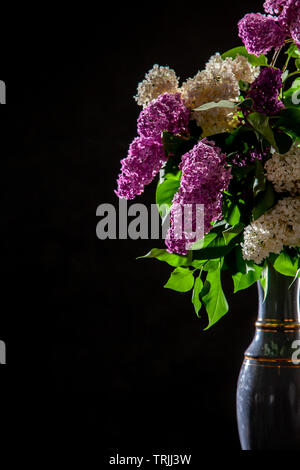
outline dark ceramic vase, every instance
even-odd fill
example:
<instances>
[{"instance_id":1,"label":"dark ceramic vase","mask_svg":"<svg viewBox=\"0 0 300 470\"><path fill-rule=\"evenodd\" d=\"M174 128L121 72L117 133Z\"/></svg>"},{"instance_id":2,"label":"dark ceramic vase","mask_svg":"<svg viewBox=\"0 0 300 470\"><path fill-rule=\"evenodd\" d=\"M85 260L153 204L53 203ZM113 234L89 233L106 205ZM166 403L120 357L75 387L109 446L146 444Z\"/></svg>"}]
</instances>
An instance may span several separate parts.
<instances>
[{"instance_id":1,"label":"dark ceramic vase","mask_svg":"<svg viewBox=\"0 0 300 470\"><path fill-rule=\"evenodd\" d=\"M300 450L300 324L299 301L299 279L290 287L293 279L279 274L270 265L268 292L264 302L264 291L258 282L259 308L254 339L245 353L245 357L239 376L237 392L237 419L241 446L243 450Z\"/></svg>"}]
</instances>

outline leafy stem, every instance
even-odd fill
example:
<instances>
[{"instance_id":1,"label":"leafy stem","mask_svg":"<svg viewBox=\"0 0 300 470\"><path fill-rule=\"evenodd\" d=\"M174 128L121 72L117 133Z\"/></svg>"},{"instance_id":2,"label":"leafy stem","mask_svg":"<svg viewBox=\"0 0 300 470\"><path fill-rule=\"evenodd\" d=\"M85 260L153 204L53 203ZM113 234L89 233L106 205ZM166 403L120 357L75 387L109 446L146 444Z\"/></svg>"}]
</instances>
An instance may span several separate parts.
<instances>
[{"instance_id":1,"label":"leafy stem","mask_svg":"<svg viewBox=\"0 0 300 470\"><path fill-rule=\"evenodd\" d=\"M291 58L289 54L282 70L282 72L286 72L284 71L286 70L288 65Z\"/></svg>"},{"instance_id":2,"label":"leafy stem","mask_svg":"<svg viewBox=\"0 0 300 470\"><path fill-rule=\"evenodd\" d=\"M300 74L300 70L293 72L290 74L289 74L287 78L289 78L295 75Z\"/></svg>"}]
</instances>

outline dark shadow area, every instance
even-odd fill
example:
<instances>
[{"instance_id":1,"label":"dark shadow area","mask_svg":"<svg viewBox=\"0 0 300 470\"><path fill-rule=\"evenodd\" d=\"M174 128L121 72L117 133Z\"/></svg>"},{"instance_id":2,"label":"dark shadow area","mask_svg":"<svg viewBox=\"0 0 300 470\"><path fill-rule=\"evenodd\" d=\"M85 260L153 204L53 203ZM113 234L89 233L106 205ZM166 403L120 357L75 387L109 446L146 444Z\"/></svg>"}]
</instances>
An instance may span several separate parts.
<instances>
[{"instance_id":1,"label":"dark shadow area","mask_svg":"<svg viewBox=\"0 0 300 470\"><path fill-rule=\"evenodd\" d=\"M200 2L184 6L175 3L134 7L124 4L98 12L90 10L70 18L53 11L43 15L37 23L33 19L16 25L14 37L4 54L0 78L7 83L7 106L1 108L3 123L2 141L6 147L1 154L2 241L1 245L2 297L0 336L7 344L7 364L5 372L1 369L2 397L10 396L9 426L13 428L21 415L20 430L28 418L41 433L53 425L62 435L70 430L89 435L109 453L117 447L125 449L173 449L190 448L194 452L217 449L239 451L235 412L235 390L243 353L251 340L257 305L256 288L233 295L232 279L224 278L224 284L231 310L213 329L203 332L207 318L197 319L188 294L179 294L163 288L171 271L170 267L155 260L135 260L153 247L161 247L163 242L147 240L97 240L96 235L96 208L102 203L119 204L113 191L120 164L132 139L136 136L136 120L140 110L133 99L137 84L154 63L174 68L182 80L194 75L216 51L224 51L240 44L236 26L238 20L248 11L262 11L260 1L219 3ZM136 202L154 204L154 184Z\"/></svg>"}]
</instances>

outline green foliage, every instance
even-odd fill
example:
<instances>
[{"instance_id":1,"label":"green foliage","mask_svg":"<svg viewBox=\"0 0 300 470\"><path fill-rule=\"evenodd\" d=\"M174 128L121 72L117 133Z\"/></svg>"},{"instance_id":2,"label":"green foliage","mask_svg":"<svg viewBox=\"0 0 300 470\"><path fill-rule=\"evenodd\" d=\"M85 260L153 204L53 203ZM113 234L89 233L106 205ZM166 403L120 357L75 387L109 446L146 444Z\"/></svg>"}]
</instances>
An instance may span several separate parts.
<instances>
[{"instance_id":1,"label":"green foliage","mask_svg":"<svg viewBox=\"0 0 300 470\"><path fill-rule=\"evenodd\" d=\"M161 261L165 262L171 266L175 267L184 266L188 266L189 264L189 260L187 256L177 255L179 254L173 254L169 253L166 249L162 249L154 248L147 254L143 256L138 257L137 259L149 259L154 258L160 261Z\"/></svg>"},{"instance_id":2,"label":"green foliage","mask_svg":"<svg viewBox=\"0 0 300 470\"><path fill-rule=\"evenodd\" d=\"M167 131L162 131L162 140L164 151L167 156L171 155L180 156L192 149L197 142L196 138L192 136L181 136L175 135ZM180 159L178 162L179 163Z\"/></svg>"},{"instance_id":3,"label":"green foliage","mask_svg":"<svg viewBox=\"0 0 300 470\"><path fill-rule=\"evenodd\" d=\"M193 109L195 111L204 111L209 110L215 108L219 108L219 107L223 108L232 109L236 108L240 103L235 103L231 101L227 100L221 100L218 102L212 102L206 103L198 107Z\"/></svg>"},{"instance_id":4,"label":"green foliage","mask_svg":"<svg viewBox=\"0 0 300 470\"><path fill-rule=\"evenodd\" d=\"M255 174L253 186L253 193L254 197L259 196L257 195L266 190L266 178L264 173L264 169L262 164L261 161L257 160L255 162Z\"/></svg>"},{"instance_id":5,"label":"green foliage","mask_svg":"<svg viewBox=\"0 0 300 470\"><path fill-rule=\"evenodd\" d=\"M178 190L180 185L180 179L173 178L169 178L165 179L162 183L158 184L156 192L156 203L158 207L159 212L162 217L165 217L167 211L171 206L174 195Z\"/></svg>"},{"instance_id":6,"label":"green foliage","mask_svg":"<svg viewBox=\"0 0 300 470\"><path fill-rule=\"evenodd\" d=\"M300 105L293 102L293 97L300 99L300 78L297 78L292 84L290 88L283 93L283 101L286 107L291 108L289 107L294 107L299 109Z\"/></svg>"},{"instance_id":7,"label":"green foliage","mask_svg":"<svg viewBox=\"0 0 300 470\"><path fill-rule=\"evenodd\" d=\"M247 120L258 134L258 138L260 136L266 140L266 142L267 142L277 150L279 150L278 149L273 132L273 131L270 126L270 118L267 116L261 113L255 112L247 116Z\"/></svg>"},{"instance_id":8,"label":"green foliage","mask_svg":"<svg viewBox=\"0 0 300 470\"><path fill-rule=\"evenodd\" d=\"M225 245L227 245L236 237L242 232L245 226L243 223L239 223L223 231L223 234L222 232L225 241Z\"/></svg>"},{"instance_id":9,"label":"green foliage","mask_svg":"<svg viewBox=\"0 0 300 470\"><path fill-rule=\"evenodd\" d=\"M268 292L268 265L267 261L265 261L263 267L260 279L259 280L262 287L264 291L264 299L262 300L265 300Z\"/></svg>"},{"instance_id":10,"label":"green foliage","mask_svg":"<svg viewBox=\"0 0 300 470\"><path fill-rule=\"evenodd\" d=\"M300 139L300 105L295 103L294 96L300 97L300 77L293 81L292 86L290 80L297 72L290 73L286 70L284 77L284 90L281 95L285 108L276 116L270 117L258 112L253 112L253 100L246 98L250 85L240 81L239 86L242 94L238 103L225 100L207 103L194 109L200 111L220 108L237 109L240 117L244 119L243 123L231 132L225 132L208 137L226 154L226 163L231 169L232 178L228 190L223 193L222 220L212 224L212 230L201 239L195 242L191 251L185 256L170 253L165 249L153 249L142 258L148 259L152 258L162 261L175 268L164 287L179 292L188 292L192 290L192 302L196 315L200 316L201 307L205 307L208 317L207 330L228 312L228 304L222 286L221 273L225 271L229 273L233 280L234 293L248 288L259 281L263 287L266 297L268 289L268 263L272 263L279 273L295 278L300 277L300 249L286 249L279 255L273 255L260 266L251 261L244 260L241 246L245 227L252 221L257 219L273 207L281 196L275 193L273 185L266 178L264 170L264 160L243 166L236 165L235 160L238 155L247 155L251 150L259 148L264 152L271 147L281 154L287 153L295 141ZM160 173L160 178L156 191L156 201L162 219L168 214L174 197L180 186L181 173L179 166L182 156L194 147L201 135L202 131L192 120L189 126L191 132L184 135L174 135L166 131L161 134L165 154L168 158ZM230 57L234 58L239 54L246 57L253 66L269 66L265 55L257 57L248 53L244 47L237 47L223 54L222 58ZM287 52L288 60L295 59L296 68L300 71L300 50L292 43Z\"/></svg>"},{"instance_id":11,"label":"green foliage","mask_svg":"<svg viewBox=\"0 0 300 470\"><path fill-rule=\"evenodd\" d=\"M260 279L263 268L262 267L255 264L252 262L248 261L246 262L245 263L246 267L246 271L245 273L239 272L236 273L232 276L234 284L234 293L235 293L241 290L246 289L256 282Z\"/></svg>"},{"instance_id":12,"label":"green foliage","mask_svg":"<svg viewBox=\"0 0 300 470\"><path fill-rule=\"evenodd\" d=\"M224 316L228 311L228 304L225 295L223 291L221 280L221 264L218 269L208 273L206 278L201 296L202 301L205 306L208 316L209 321L208 326L204 329L208 329Z\"/></svg>"},{"instance_id":13,"label":"green foliage","mask_svg":"<svg viewBox=\"0 0 300 470\"><path fill-rule=\"evenodd\" d=\"M218 269L220 264L220 260L218 259L214 260L207 260L204 264L202 270L203 268L203 271L211 272L216 270Z\"/></svg>"},{"instance_id":14,"label":"green foliage","mask_svg":"<svg viewBox=\"0 0 300 470\"><path fill-rule=\"evenodd\" d=\"M252 211L253 219L255 220L257 219L268 210L272 208L275 205L276 201L276 194L274 190L273 185L269 182L267 182L265 191L262 192L256 199L254 207Z\"/></svg>"},{"instance_id":15,"label":"green foliage","mask_svg":"<svg viewBox=\"0 0 300 470\"><path fill-rule=\"evenodd\" d=\"M289 47L287 51L284 53L287 55L291 58L296 58L296 59L300 58L300 52L296 44L294 43L292 43Z\"/></svg>"},{"instance_id":16,"label":"green foliage","mask_svg":"<svg viewBox=\"0 0 300 470\"><path fill-rule=\"evenodd\" d=\"M225 239L221 231L216 238L215 238L204 247L202 249L196 250L192 252L193 259L192 263L195 260L214 260L225 256L232 251L232 249L240 243L240 234L238 235L228 242Z\"/></svg>"},{"instance_id":17,"label":"green foliage","mask_svg":"<svg viewBox=\"0 0 300 470\"><path fill-rule=\"evenodd\" d=\"M240 221L241 216L241 212L239 208L238 204L235 203L233 199L227 198L227 206L225 209L225 200L223 205L224 209L224 220L226 220L229 224L233 226L237 225Z\"/></svg>"},{"instance_id":18,"label":"green foliage","mask_svg":"<svg viewBox=\"0 0 300 470\"><path fill-rule=\"evenodd\" d=\"M193 250L198 250L206 248L207 246L211 244L211 242L219 235L215 232L212 232L212 231L205 235L203 239L196 241L193 245Z\"/></svg>"},{"instance_id":19,"label":"green foliage","mask_svg":"<svg viewBox=\"0 0 300 470\"><path fill-rule=\"evenodd\" d=\"M235 59L237 55L241 55L247 58L250 64L256 66L267 66L268 64L267 58L265 55L261 55L258 57L254 55L248 53L248 52L244 46L239 46L241 47L236 47L222 54L222 59L226 59L228 57Z\"/></svg>"},{"instance_id":20,"label":"green foliage","mask_svg":"<svg viewBox=\"0 0 300 470\"><path fill-rule=\"evenodd\" d=\"M177 267L171 274L170 278L164 286L166 288L180 292L186 292L190 291L193 287L194 283L194 279L193 272L186 268L181 267Z\"/></svg>"},{"instance_id":21,"label":"green foliage","mask_svg":"<svg viewBox=\"0 0 300 470\"><path fill-rule=\"evenodd\" d=\"M293 277L297 276L299 267L300 267L300 258L297 256L294 257L283 251L276 259L273 265L276 270L277 271L282 274L286 276L290 276Z\"/></svg>"},{"instance_id":22,"label":"green foliage","mask_svg":"<svg viewBox=\"0 0 300 470\"><path fill-rule=\"evenodd\" d=\"M300 139L300 106L296 107L284 109L283 109L280 114L278 121L277 120L276 125L278 128L288 132L289 134L294 136L296 138Z\"/></svg>"},{"instance_id":23,"label":"green foliage","mask_svg":"<svg viewBox=\"0 0 300 470\"><path fill-rule=\"evenodd\" d=\"M263 166L260 161L256 161L255 166L255 176L253 185L254 205L252 212L252 215L254 220L258 219L261 215L274 206L276 202L276 194L273 187L272 183L268 182L266 179Z\"/></svg>"},{"instance_id":24,"label":"green foliage","mask_svg":"<svg viewBox=\"0 0 300 470\"><path fill-rule=\"evenodd\" d=\"M192 303L193 303L196 315L199 316L200 308L201 310L202 303L200 299L200 293L203 287L203 283L201 279L201 273L196 277L195 281L192 296Z\"/></svg>"},{"instance_id":25,"label":"green foliage","mask_svg":"<svg viewBox=\"0 0 300 470\"><path fill-rule=\"evenodd\" d=\"M287 153L290 149L294 141L294 139L289 135L285 132L284 132L279 129L274 129L274 134L279 153L283 154Z\"/></svg>"}]
</instances>

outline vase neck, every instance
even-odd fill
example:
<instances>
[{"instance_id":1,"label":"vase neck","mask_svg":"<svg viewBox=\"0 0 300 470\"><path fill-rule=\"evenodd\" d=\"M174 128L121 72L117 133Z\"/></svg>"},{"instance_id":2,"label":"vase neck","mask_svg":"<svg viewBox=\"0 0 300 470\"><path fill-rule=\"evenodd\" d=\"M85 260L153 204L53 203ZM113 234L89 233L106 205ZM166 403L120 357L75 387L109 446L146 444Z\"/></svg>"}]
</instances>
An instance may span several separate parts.
<instances>
[{"instance_id":1,"label":"vase neck","mask_svg":"<svg viewBox=\"0 0 300 470\"><path fill-rule=\"evenodd\" d=\"M282 275L276 271L270 264L268 267L268 286L266 298L264 300L264 291L258 281L259 308L258 315L258 320L265 320L288 321L290 320L300 322L299 297L300 292L299 285L299 278L293 284L293 278Z\"/></svg>"}]
</instances>

